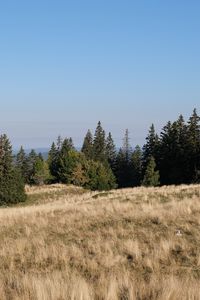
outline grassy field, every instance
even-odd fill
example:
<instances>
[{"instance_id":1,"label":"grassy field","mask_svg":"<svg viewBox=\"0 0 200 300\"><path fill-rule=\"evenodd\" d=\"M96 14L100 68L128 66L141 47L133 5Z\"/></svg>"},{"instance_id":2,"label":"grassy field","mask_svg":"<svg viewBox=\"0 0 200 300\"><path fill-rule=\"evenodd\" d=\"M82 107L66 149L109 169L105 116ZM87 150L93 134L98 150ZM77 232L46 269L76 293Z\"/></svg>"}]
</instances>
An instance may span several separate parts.
<instances>
[{"instance_id":1,"label":"grassy field","mask_svg":"<svg viewBox=\"0 0 200 300\"><path fill-rule=\"evenodd\" d=\"M188 186L153 188L140 188L119 190L99 193L86 191L71 186L55 185L36 188L27 188L28 198L27 203L12 208L0 208L0 300L8 299L21 300L62 300L66 299L81 300L100 299L113 300L117 299L124 300L147 300L151 299L170 300L174 299L181 300L188 299L193 300L200 299L200 186L196 185Z\"/></svg>"}]
</instances>

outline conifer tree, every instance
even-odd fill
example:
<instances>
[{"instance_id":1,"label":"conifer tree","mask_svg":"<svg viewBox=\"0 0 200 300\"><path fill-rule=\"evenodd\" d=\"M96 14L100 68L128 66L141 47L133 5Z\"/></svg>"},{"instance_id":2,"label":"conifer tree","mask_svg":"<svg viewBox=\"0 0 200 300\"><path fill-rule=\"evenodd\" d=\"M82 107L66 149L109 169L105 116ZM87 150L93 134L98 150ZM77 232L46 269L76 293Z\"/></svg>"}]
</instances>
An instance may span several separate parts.
<instances>
[{"instance_id":1,"label":"conifer tree","mask_svg":"<svg viewBox=\"0 0 200 300\"><path fill-rule=\"evenodd\" d=\"M60 151L63 143L61 136L59 135L57 139L56 145L58 152Z\"/></svg>"},{"instance_id":2,"label":"conifer tree","mask_svg":"<svg viewBox=\"0 0 200 300\"><path fill-rule=\"evenodd\" d=\"M133 175L133 186L139 186L141 184L142 174L142 151L139 145L137 145L134 150L132 154L131 161L131 167Z\"/></svg>"},{"instance_id":3,"label":"conifer tree","mask_svg":"<svg viewBox=\"0 0 200 300\"><path fill-rule=\"evenodd\" d=\"M106 157L109 164L112 170L114 171L116 166L116 148L111 134L110 131L106 140Z\"/></svg>"},{"instance_id":4,"label":"conifer tree","mask_svg":"<svg viewBox=\"0 0 200 300\"><path fill-rule=\"evenodd\" d=\"M33 172L31 180L32 183L36 185L42 185L49 182L48 181L50 176L48 165L46 161L40 156L38 155L34 163L33 168Z\"/></svg>"},{"instance_id":5,"label":"conifer tree","mask_svg":"<svg viewBox=\"0 0 200 300\"><path fill-rule=\"evenodd\" d=\"M63 156L69 152L71 150L75 150L73 143L73 141L71 137L69 138L65 138L63 142L62 143L60 151L60 155Z\"/></svg>"},{"instance_id":6,"label":"conifer tree","mask_svg":"<svg viewBox=\"0 0 200 300\"><path fill-rule=\"evenodd\" d=\"M106 147L105 136L105 132L102 127L101 124L100 120L97 125L97 126L94 137L93 147L94 159L98 161L98 160L104 163L106 162Z\"/></svg>"},{"instance_id":7,"label":"conifer tree","mask_svg":"<svg viewBox=\"0 0 200 300\"><path fill-rule=\"evenodd\" d=\"M33 180L32 180L34 173L34 168L37 158L37 154L34 149L32 149L28 156L27 161L27 172L28 182L29 184L33 184Z\"/></svg>"},{"instance_id":8,"label":"conifer tree","mask_svg":"<svg viewBox=\"0 0 200 300\"><path fill-rule=\"evenodd\" d=\"M129 132L127 128L126 130L125 133L123 140L123 145L122 150L124 153L125 159L128 165L129 161L130 162L132 151L130 144Z\"/></svg>"},{"instance_id":9,"label":"conifer tree","mask_svg":"<svg viewBox=\"0 0 200 300\"><path fill-rule=\"evenodd\" d=\"M87 179L85 184L84 187L88 189L95 190L108 190L116 188L115 176L113 175L112 171L109 167L102 164L101 162L91 160L87 162L86 169L86 173Z\"/></svg>"},{"instance_id":10,"label":"conifer tree","mask_svg":"<svg viewBox=\"0 0 200 300\"><path fill-rule=\"evenodd\" d=\"M159 179L159 172L158 170L154 170L156 169L156 165L155 160L152 155L149 161L145 172L144 178L142 184L145 186L158 186L160 184Z\"/></svg>"},{"instance_id":11,"label":"conifer tree","mask_svg":"<svg viewBox=\"0 0 200 300\"><path fill-rule=\"evenodd\" d=\"M9 140L5 134L0 136L0 177L6 176L12 169L12 159L13 161L12 152L12 147Z\"/></svg>"},{"instance_id":12,"label":"conifer tree","mask_svg":"<svg viewBox=\"0 0 200 300\"><path fill-rule=\"evenodd\" d=\"M77 162L78 162L79 154L78 152L74 150L73 145L68 143L70 141L66 139L63 143L59 156L58 167L59 182L66 183L70 183L71 179L71 176L73 171L76 166Z\"/></svg>"},{"instance_id":13,"label":"conifer tree","mask_svg":"<svg viewBox=\"0 0 200 300\"><path fill-rule=\"evenodd\" d=\"M145 171L148 163L152 155L156 160L158 154L159 140L158 135L156 134L154 125L153 123L150 127L146 140L146 144L143 147L143 175Z\"/></svg>"},{"instance_id":14,"label":"conifer tree","mask_svg":"<svg viewBox=\"0 0 200 300\"><path fill-rule=\"evenodd\" d=\"M48 155L48 163L49 169L51 176L50 182L53 183L55 183L59 181L58 174L58 166L59 152L58 148L57 148L55 143L53 142L49 152Z\"/></svg>"},{"instance_id":15,"label":"conifer tree","mask_svg":"<svg viewBox=\"0 0 200 300\"><path fill-rule=\"evenodd\" d=\"M23 182L21 174L18 169L14 166L12 152L12 147L9 140L6 135L1 135L0 138L0 204L10 204L25 201L26 197L24 187L24 182Z\"/></svg>"},{"instance_id":16,"label":"conifer tree","mask_svg":"<svg viewBox=\"0 0 200 300\"><path fill-rule=\"evenodd\" d=\"M126 187L126 177L125 177L127 165L126 163L126 159L124 153L124 151L120 148L117 155L116 160L116 164L115 173L114 173L116 177L118 186L119 188Z\"/></svg>"},{"instance_id":17,"label":"conifer tree","mask_svg":"<svg viewBox=\"0 0 200 300\"><path fill-rule=\"evenodd\" d=\"M84 154L87 159L93 159L93 138L92 134L90 130L88 130L86 135L84 139L83 145L81 150Z\"/></svg>"},{"instance_id":18,"label":"conifer tree","mask_svg":"<svg viewBox=\"0 0 200 300\"><path fill-rule=\"evenodd\" d=\"M117 179L117 183L119 187L129 187L133 186L133 171L131 163L132 150L130 145L129 138L129 132L127 128L123 139L123 146L119 151L116 158L116 166L115 175Z\"/></svg>"},{"instance_id":19,"label":"conifer tree","mask_svg":"<svg viewBox=\"0 0 200 300\"><path fill-rule=\"evenodd\" d=\"M188 139L188 147L189 153L188 157L189 163L189 174L188 174L191 179L192 182L196 182L200 181L200 118L197 113L196 109L194 109L192 114L188 122L188 135L187 133Z\"/></svg>"},{"instance_id":20,"label":"conifer tree","mask_svg":"<svg viewBox=\"0 0 200 300\"><path fill-rule=\"evenodd\" d=\"M26 154L22 146L21 147L18 153L17 152L16 161L16 165L19 170L20 171L22 176L25 183L28 183L28 163Z\"/></svg>"}]
</instances>

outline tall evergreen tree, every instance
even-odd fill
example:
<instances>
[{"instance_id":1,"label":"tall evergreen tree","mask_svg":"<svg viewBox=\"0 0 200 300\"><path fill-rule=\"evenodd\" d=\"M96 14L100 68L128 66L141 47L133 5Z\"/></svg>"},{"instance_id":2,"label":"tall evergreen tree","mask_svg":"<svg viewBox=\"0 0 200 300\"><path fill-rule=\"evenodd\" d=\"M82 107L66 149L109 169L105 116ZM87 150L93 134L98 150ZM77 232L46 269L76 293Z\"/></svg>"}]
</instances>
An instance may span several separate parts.
<instances>
[{"instance_id":1,"label":"tall evergreen tree","mask_svg":"<svg viewBox=\"0 0 200 300\"><path fill-rule=\"evenodd\" d=\"M72 139L70 138L66 138L63 142L59 153L58 164L58 176L59 182L66 183L70 183L70 177L75 166L77 162L77 159L78 155L76 151L75 150Z\"/></svg>"},{"instance_id":2,"label":"tall evergreen tree","mask_svg":"<svg viewBox=\"0 0 200 300\"><path fill-rule=\"evenodd\" d=\"M109 164L112 170L114 171L116 167L116 158L117 154L116 153L116 148L111 134L110 131L106 140L106 157Z\"/></svg>"},{"instance_id":3,"label":"tall evergreen tree","mask_svg":"<svg viewBox=\"0 0 200 300\"><path fill-rule=\"evenodd\" d=\"M5 134L0 136L0 177L6 176L11 169L12 171L12 163L13 159L12 154L12 147L9 140Z\"/></svg>"},{"instance_id":4,"label":"tall evergreen tree","mask_svg":"<svg viewBox=\"0 0 200 300\"><path fill-rule=\"evenodd\" d=\"M125 134L123 140L123 145L122 150L124 154L126 162L127 162L127 164L130 162L132 151L130 144L129 132L128 129L126 129Z\"/></svg>"},{"instance_id":5,"label":"tall evergreen tree","mask_svg":"<svg viewBox=\"0 0 200 300\"><path fill-rule=\"evenodd\" d=\"M27 161L27 172L28 182L29 184L33 184L33 180L32 180L34 173L34 167L38 156L37 155L37 154L34 149L32 149L28 156Z\"/></svg>"},{"instance_id":6,"label":"tall evergreen tree","mask_svg":"<svg viewBox=\"0 0 200 300\"><path fill-rule=\"evenodd\" d=\"M152 155L156 160L158 155L159 139L157 134L156 134L154 125L153 123L150 127L148 134L146 138L146 143L143 147L143 176L146 169L148 163Z\"/></svg>"},{"instance_id":7,"label":"tall evergreen tree","mask_svg":"<svg viewBox=\"0 0 200 300\"><path fill-rule=\"evenodd\" d=\"M84 139L83 145L81 151L86 155L84 156L88 159L93 159L93 138L92 134L90 130L88 130L86 135Z\"/></svg>"},{"instance_id":8,"label":"tall evergreen tree","mask_svg":"<svg viewBox=\"0 0 200 300\"><path fill-rule=\"evenodd\" d=\"M65 138L61 146L60 153L61 157L62 156L66 154L71 150L75 150L73 143L73 141L71 137L69 138Z\"/></svg>"},{"instance_id":9,"label":"tall evergreen tree","mask_svg":"<svg viewBox=\"0 0 200 300\"><path fill-rule=\"evenodd\" d=\"M25 183L28 183L28 163L26 154L22 146L21 147L18 153L17 152L16 161L16 165L19 170L20 171L22 176Z\"/></svg>"},{"instance_id":10,"label":"tall evergreen tree","mask_svg":"<svg viewBox=\"0 0 200 300\"><path fill-rule=\"evenodd\" d=\"M200 181L200 118L197 113L196 109L194 109L192 114L188 122L188 143L189 157L188 155L189 163L189 175L192 181L192 182L196 182Z\"/></svg>"},{"instance_id":11,"label":"tall evergreen tree","mask_svg":"<svg viewBox=\"0 0 200 300\"><path fill-rule=\"evenodd\" d=\"M187 130L182 114L178 119L178 120L172 123L168 122L163 128L161 133L159 149L159 156L157 160L157 166L160 171L160 178L161 184L174 184L187 183L186 172L187 167L186 160L186 143L187 145L186 136Z\"/></svg>"},{"instance_id":12,"label":"tall evergreen tree","mask_svg":"<svg viewBox=\"0 0 200 300\"><path fill-rule=\"evenodd\" d=\"M24 187L24 182L23 182L21 174L18 169L14 166L12 152L12 147L9 140L6 135L1 135L0 138L0 204L11 204L23 201L25 201L26 197Z\"/></svg>"},{"instance_id":13,"label":"tall evergreen tree","mask_svg":"<svg viewBox=\"0 0 200 300\"><path fill-rule=\"evenodd\" d=\"M133 186L140 186L142 178L142 151L139 145L137 145L134 150L132 154L131 161L131 166L133 177L133 183L132 181Z\"/></svg>"},{"instance_id":14,"label":"tall evergreen tree","mask_svg":"<svg viewBox=\"0 0 200 300\"><path fill-rule=\"evenodd\" d=\"M94 157L95 160L100 161L104 163L106 162L106 145L105 136L105 132L102 127L101 124L100 120L97 125L97 127L95 132L93 145Z\"/></svg>"},{"instance_id":15,"label":"tall evergreen tree","mask_svg":"<svg viewBox=\"0 0 200 300\"><path fill-rule=\"evenodd\" d=\"M57 182L59 181L58 168L59 152L58 148L57 148L55 143L53 142L49 152L48 155L48 163L49 169L51 176L50 182L53 183Z\"/></svg>"},{"instance_id":16,"label":"tall evergreen tree","mask_svg":"<svg viewBox=\"0 0 200 300\"><path fill-rule=\"evenodd\" d=\"M131 161L132 151L129 140L129 135L128 128L125 132L125 134L123 140L123 146L119 151L116 158L116 166L115 175L117 179L117 183L119 187L129 187L133 186L133 171Z\"/></svg>"}]
</instances>

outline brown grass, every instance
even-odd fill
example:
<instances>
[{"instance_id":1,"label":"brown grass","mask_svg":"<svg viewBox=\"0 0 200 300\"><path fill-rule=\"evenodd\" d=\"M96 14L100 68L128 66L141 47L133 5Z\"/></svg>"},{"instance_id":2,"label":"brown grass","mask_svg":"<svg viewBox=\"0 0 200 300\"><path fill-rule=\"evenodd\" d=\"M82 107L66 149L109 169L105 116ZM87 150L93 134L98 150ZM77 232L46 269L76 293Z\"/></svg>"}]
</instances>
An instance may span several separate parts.
<instances>
[{"instance_id":1,"label":"brown grass","mask_svg":"<svg viewBox=\"0 0 200 300\"><path fill-rule=\"evenodd\" d=\"M80 300L102 299L111 300L147 300L151 299L168 300L193 300L200 299L200 186L196 185L173 187L128 189L112 191L107 193L87 192L71 186L54 185L50 187L31 188L27 186L28 200L27 205L16 207L0 209L0 300L61 300L65 299Z\"/></svg>"}]
</instances>

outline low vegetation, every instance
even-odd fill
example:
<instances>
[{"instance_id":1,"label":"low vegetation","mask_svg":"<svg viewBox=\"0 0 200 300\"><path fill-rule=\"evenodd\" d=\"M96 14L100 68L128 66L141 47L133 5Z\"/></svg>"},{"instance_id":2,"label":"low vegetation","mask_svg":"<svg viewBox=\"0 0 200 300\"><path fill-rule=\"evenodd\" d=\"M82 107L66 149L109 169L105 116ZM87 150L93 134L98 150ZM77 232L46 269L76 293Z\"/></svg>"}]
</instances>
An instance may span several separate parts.
<instances>
[{"instance_id":1,"label":"low vegetation","mask_svg":"<svg viewBox=\"0 0 200 300\"><path fill-rule=\"evenodd\" d=\"M143 187L109 191L105 192L90 192L77 187L61 185L26 187L28 198L26 203L14 207L0 208L0 235L1 239L0 254L0 300L62 300L66 299L81 300L103 299L110 300L157 300L173 300L200 299L200 192L199 185L147 188Z\"/></svg>"}]
</instances>

